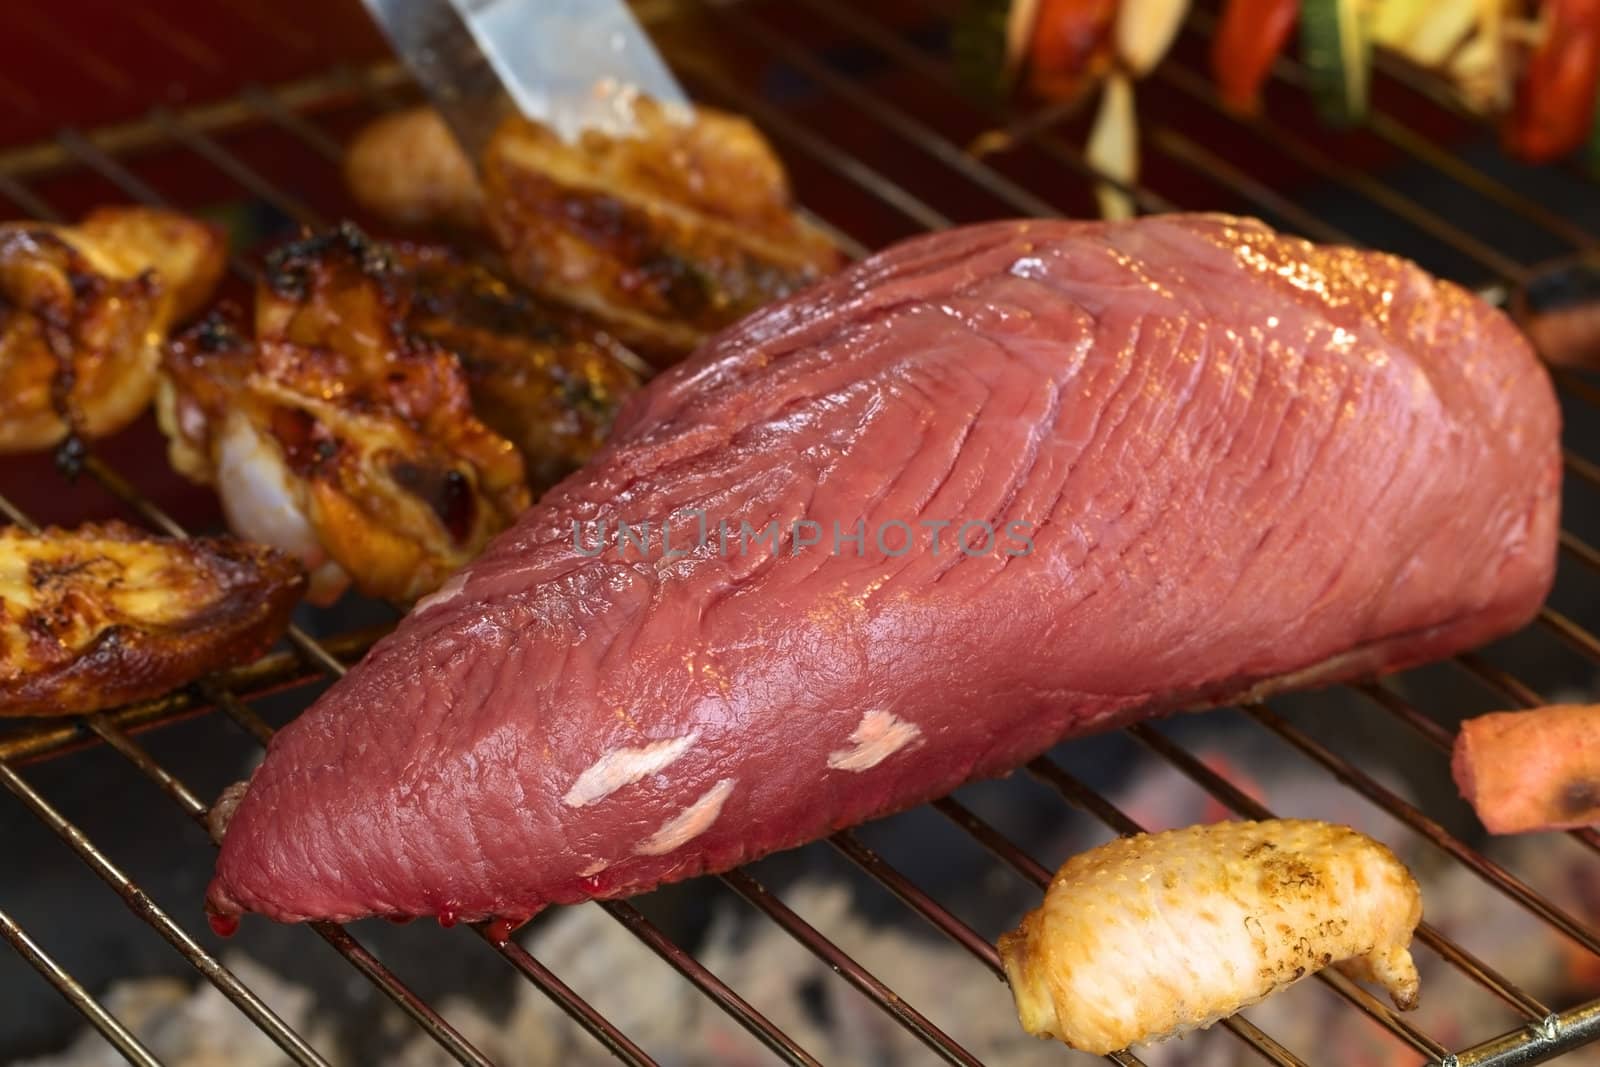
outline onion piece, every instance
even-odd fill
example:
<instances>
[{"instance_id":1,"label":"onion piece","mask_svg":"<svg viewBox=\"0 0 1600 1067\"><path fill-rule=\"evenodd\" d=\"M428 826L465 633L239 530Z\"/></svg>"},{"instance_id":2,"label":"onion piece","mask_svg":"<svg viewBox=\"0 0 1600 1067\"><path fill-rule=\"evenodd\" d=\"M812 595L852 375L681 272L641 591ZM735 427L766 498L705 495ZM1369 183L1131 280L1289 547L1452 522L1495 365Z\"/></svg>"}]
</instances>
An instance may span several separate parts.
<instances>
[{"instance_id":1,"label":"onion piece","mask_svg":"<svg viewBox=\"0 0 1600 1067\"><path fill-rule=\"evenodd\" d=\"M1407 41L1395 47L1422 67L1436 68L1444 64L1450 55L1471 32L1480 18L1478 0L1437 0L1427 6L1426 15Z\"/></svg>"},{"instance_id":2,"label":"onion piece","mask_svg":"<svg viewBox=\"0 0 1600 1067\"><path fill-rule=\"evenodd\" d=\"M1456 52L1449 65L1449 75L1469 108L1481 115L1498 115L1510 108L1512 96L1512 73L1509 53L1513 43L1528 44L1530 38L1537 38L1539 27L1534 22L1508 18L1504 9L1505 0L1477 0L1477 30Z\"/></svg>"},{"instance_id":3,"label":"onion piece","mask_svg":"<svg viewBox=\"0 0 1600 1067\"><path fill-rule=\"evenodd\" d=\"M1115 52L1124 66L1136 77L1142 77L1157 65L1170 48L1190 7L1189 0L1122 0L1118 10L1114 31Z\"/></svg>"},{"instance_id":4,"label":"onion piece","mask_svg":"<svg viewBox=\"0 0 1600 1067\"><path fill-rule=\"evenodd\" d=\"M1040 0L1013 0L1007 17L1004 68L1007 81L1012 80L1021 66L1037 21Z\"/></svg>"},{"instance_id":5,"label":"onion piece","mask_svg":"<svg viewBox=\"0 0 1600 1067\"><path fill-rule=\"evenodd\" d=\"M1136 180L1139 168L1139 139L1132 81L1121 71L1109 75L1103 90L1097 116L1086 146L1086 161L1099 173L1129 185ZM1136 212L1132 196L1108 182L1097 182L1095 191L1102 217L1111 220L1131 218Z\"/></svg>"}]
</instances>

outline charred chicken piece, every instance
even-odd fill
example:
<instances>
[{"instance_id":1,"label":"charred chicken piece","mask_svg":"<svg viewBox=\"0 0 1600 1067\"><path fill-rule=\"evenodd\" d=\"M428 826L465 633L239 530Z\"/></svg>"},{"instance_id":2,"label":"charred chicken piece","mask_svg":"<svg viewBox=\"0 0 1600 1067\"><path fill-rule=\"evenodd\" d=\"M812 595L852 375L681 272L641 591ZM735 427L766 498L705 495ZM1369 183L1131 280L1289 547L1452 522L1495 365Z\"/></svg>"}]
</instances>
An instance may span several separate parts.
<instances>
[{"instance_id":1,"label":"charred chicken piece","mask_svg":"<svg viewBox=\"0 0 1600 1067\"><path fill-rule=\"evenodd\" d=\"M257 294L253 338L220 313L204 321L168 346L159 410L175 467L193 480L216 485L233 530L298 555L312 573L310 600L330 603L352 582L365 594L406 603L437 588L529 503L522 462L514 446L473 416L464 375L453 353L407 329L410 289L386 250L350 226L283 247L272 256Z\"/></svg>"},{"instance_id":2,"label":"charred chicken piece","mask_svg":"<svg viewBox=\"0 0 1600 1067\"><path fill-rule=\"evenodd\" d=\"M515 118L499 129L484 153L482 193L437 116L423 111L385 120L361 134L345 168L358 201L395 222L459 222L481 201L484 223L519 281L531 289L595 316L623 342L660 362L678 357L712 332L838 268L843 258L828 238L796 216L783 167L757 130L743 118L700 107L690 122L678 123L652 101L643 100L637 105L638 134L617 139L594 131L573 145L537 123ZM427 167L409 169L384 162L427 157Z\"/></svg>"},{"instance_id":3,"label":"charred chicken piece","mask_svg":"<svg viewBox=\"0 0 1600 1067\"><path fill-rule=\"evenodd\" d=\"M515 275L529 286L598 316L627 342L650 352L684 353L708 335L768 303L797 291L842 264L839 253L828 238L796 217L785 173L761 135L745 119L703 108L689 124L673 123L662 109L646 99L638 107L639 136L615 139L591 130L574 146L540 125L517 118L505 123L490 142L483 163L488 224Z\"/></svg>"},{"instance_id":4,"label":"charred chicken piece","mask_svg":"<svg viewBox=\"0 0 1600 1067\"><path fill-rule=\"evenodd\" d=\"M1389 849L1352 829L1312 820L1221 823L1119 839L1069 859L1052 879L1043 903L998 944L1023 1027L1035 1036L1056 1038L1081 1051L1103 1054L1208 1026L1324 967L1334 964L1354 978L1379 983L1403 1011L1416 1006L1420 980L1407 948L1423 911L1415 879Z\"/></svg>"},{"instance_id":5,"label":"charred chicken piece","mask_svg":"<svg viewBox=\"0 0 1600 1067\"><path fill-rule=\"evenodd\" d=\"M226 538L183 540L154 538L115 522L32 534L15 527L0 527L0 716L80 714L152 697L213 671L260 654L281 635L307 582L295 560L275 550Z\"/></svg>"},{"instance_id":6,"label":"charred chicken piece","mask_svg":"<svg viewBox=\"0 0 1600 1067\"><path fill-rule=\"evenodd\" d=\"M396 245L392 256L410 291L408 328L443 345L458 355L468 379L474 411L490 427L519 446L531 488L541 491L584 463L601 444L621 401L635 390L649 369L639 358L591 322L568 309L543 301L510 284L493 270L438 246Z\"/></svg>"},{"instance_id":7,"label":"charred chicken piece","mask_svg":"<svg viewBox=\"0 0 1600 1067\"><path fill-rule=\"evenodd\" d=\"M173 323L196 311L216 286L224 263L224 241L215 227L176 213L143 207L115 207L96 210L75 227L29 222L0 223L0 453L46 449L73 433L92 438L117 432L140 414L152 398L162 342Z\"/></svg>"}]
</instances>

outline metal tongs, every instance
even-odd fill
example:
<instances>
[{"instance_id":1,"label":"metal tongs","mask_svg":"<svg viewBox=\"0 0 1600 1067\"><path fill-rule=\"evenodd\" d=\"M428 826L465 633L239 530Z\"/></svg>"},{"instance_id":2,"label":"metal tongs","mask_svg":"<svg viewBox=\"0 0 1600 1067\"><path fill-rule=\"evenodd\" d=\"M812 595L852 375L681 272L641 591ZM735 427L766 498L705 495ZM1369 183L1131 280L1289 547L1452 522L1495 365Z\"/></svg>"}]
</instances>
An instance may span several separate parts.
<instances>
[{"instance_id":1,"label":"metal tongs","mask_svg":"<svg viewBox=\"0 0 1600 1067\"><path fill-rule=\"evenodd\" d=\"M446 121L469 158L477 164L492 133L508 117L516 113L547 126L570 142L588 130L624 136L635 128L635 102L642 96L653 98L671 118L687 119L690 101L623 0L363 0L367 8Z\"/></svg>"}]
</instances>

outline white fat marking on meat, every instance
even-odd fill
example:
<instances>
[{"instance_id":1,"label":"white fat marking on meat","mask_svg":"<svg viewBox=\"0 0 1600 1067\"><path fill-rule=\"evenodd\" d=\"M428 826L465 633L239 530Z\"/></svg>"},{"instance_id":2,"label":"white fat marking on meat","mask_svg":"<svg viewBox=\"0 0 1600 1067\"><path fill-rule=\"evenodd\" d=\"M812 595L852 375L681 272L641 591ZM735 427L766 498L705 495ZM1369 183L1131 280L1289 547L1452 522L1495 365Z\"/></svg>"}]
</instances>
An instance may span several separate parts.
<instances>
[{"instance_id":1,"label":"white fat marking on meat","mask_svg":"<svg viewBox=\"0 0 1600 1067\"><path fill-rule=\"evenodd\" d=\"M1009 269L1009 273L1017 277L1027 279L1035 279L1045 276L1045 265L1043 260L1037 257L1028 256L1020 258L1013 262Z\"/></svg>"},{"instance_id":2,"label":"white fat marking on meat","mask_svg":"<svg viewBox=\"0 0 1600 1067\"><path fill-rule=\"evenodd\" d=\"M237 781L226 787L208 812L206 821L208 829L214 841L220 843L225 835L227 827L248 789L248 781Z\"/></svg>"},{"instance_id":3,"label":"white fat marking on meat","mask_svg":"<svg viewBox=\"0 0 1600 1067\"><path fill-rule=\"evenodd\" d=\"M867 712L850 736L852 747L832 752L827 759L827 767L838 770L864 771L873 767L920 737L920 730L916 725L899 719L887 711L874 709Z\"/></svg>"},{"instance_id":4,"label":"white fat marking on meat","mask_svg":"<svg viewBox=\"0 0 1600 1067\"><path fill-rule=\"evenodd\" d=\"M601 859L593 862L578 871L579 877L592 877L601 873L610 866L608 861Z\"/></svg>"},{"instance_id":5,"label":"white fat marking on meat","mask_svg":"<svg viewBox=\"0 0 1600 1067\"><path fill-rule=\"evenodd\" d=\"M667 821L650 837L635 848L635 854L655 856L673 851L704 832L714 823L734 785L734 779L721 779L704 794L680 813Z\"/></svg>"},{"instance_id":6,"label":"white fat marking on meat","mask_svg":"<svg viewBox=\"0 0 1600 1067\"><path fill-rule=\"evenodd\" d=\"M466 578L465 573L457 573L448 580L441 588L417 601L413 610L414 614L419 614L433 607L446 603L459 597L464 589Z\"/></svg>"},{"instance_id":7,"label":"white fat marking on meat","mask_svg":"<svg viewBox=\"0 0 1600 1067\"><path fill-rule=\"evenodd\" d=\"M616 748L606 753L581 774L563 797L563 801L567 806L579 808L598 802L617 790L663 770L687 752L700 737L698 730L682 737L655 742L644 746Z\"/></svg>"}]
</instances>

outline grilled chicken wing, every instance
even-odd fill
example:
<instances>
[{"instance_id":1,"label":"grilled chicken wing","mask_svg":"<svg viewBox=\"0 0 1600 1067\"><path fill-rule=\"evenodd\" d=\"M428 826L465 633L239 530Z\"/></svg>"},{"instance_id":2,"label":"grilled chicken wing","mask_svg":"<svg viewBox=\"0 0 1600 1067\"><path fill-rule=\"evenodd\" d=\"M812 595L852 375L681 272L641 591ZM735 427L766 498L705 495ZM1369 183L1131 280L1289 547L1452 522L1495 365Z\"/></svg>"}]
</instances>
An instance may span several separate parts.
<instances>
[{"instance_id":1,"label":"grilled chicken wing","mask_svg":"<svg viewBox=\"0 0 1600 1067\"><path fill-rule=\"evenodd\" d=\"M1024 1029L1039 1037L1055 1037L1082 1051L1100 1054L1205 1027L1332 963L1353 977L1380 983L1402 1010L1416 1006L1419 978L1407 949L1421 914L1420 892L1412 876L1389 849L1353 830L1321 822L1275 820L1255 823L1231 822L1119 839L1070 859L1053 878L1042 906L1027 916L1018 930L1000 938L999 949Z\"/></svg>"},{"instance_id":2,"label":"grilled chicken wing","mask_svg":"<svg viewBox=\"0 0 1600 1067\"><path fill-rule=\"evenodd\" d=\"M629 350L574 312L545 302L508 283L488 267L466 261L449 250L434 246L396 245L391 252L411 295L408 328L451 349L460 359L468 380L474 411L490 427L516 444L522 453L530 487L541 492L586 461L603 440L621 400L633 392L649 369Z\"/></svg>"},{"instance_id":3,"label":"grilled chicken wing","mask_svg":"<svg viewBox=\"0 0 1600 1067\"><path fill-rule=\"evenodd\" d=\"M221 314L203 322L168 346L158 406L174 466L192 479L216 485L234 531L292 552L312 571L311 600L330 603L352 582L365 594L406 602L431 592L529 503L517 449L474 417L461 367L452 352L408 330L409 290L386 249L348 227L287 246L273 255L257 295L253 339Z\"/></svg>"},{"instance_id":4,"label":"grilled chicken wing","mask_svg":"<svg viewBox=\"0 0 1600 1067\"><path fill-rule=\"evenodd\" d=\"M742 118L701 107L689 123L677 123L649 99L637 107L638 135L617 139L593 131L573 145L536 123L516 118L501 127L484 153L482 194L476 193L471 172L436 116L419 112L384 120L359 136L345 169L355 194L366 206L398 222L459 221L480 201L484 222L522 284L598 317L622 341L659 360L681 356L706 335L834 270L843 260L829 239L796 217L783 167L756 129ZM407 169L393 163L419 157L431 160L426 167Z\"/></svg>"},{"instance_id":5,"label":"grilled chicken wing","mask_svg":"<svg viewBox=\"0 0 1600 1067\"><path fill-rule=\"evenodd\" d=\"M840 265L839 253L828 239L795 216L783 168L755 128L742 118L702 108L693 123L675 124L649 100L638 106L639 137L614 139L592 131L576 146L536 124L516 118L501 127L487 148L483 162L486 212L492 233L517 277L529 286L601 317L627 342L651 352L683 353L709 334L772 301L790 294Z\"/></svg>"},{"instance_id":6,"label":"grilled chicken wing","mask_svg":"<svg viewBox=\"0 0 1600 1067\"><path fill-rule=\"evenodd\" d=\"M280 636L305 585L305 575L291 557L267 548L227 539L171 540L146 536L118 522L31 534L15 527L0 527L0 715L50 715L89 712L157 695L207 673L261 653Z\"/></svg>"},{"instance_id":7,"label":"grilled chicken wing","mask_svg":"<svg viewBox=\"0 0 1600 1067\"><path fill-rule=\"evenodd\" d=\"M225 245L214 227L175 213L138 206L97 209L75 227L28 222L0 223L0 453L47 449L74 432L89 437L107 436L133 421L149 402L154 389L160 345L172 323L197 310L221 278Z\"/></svg>"}]
</instances>

